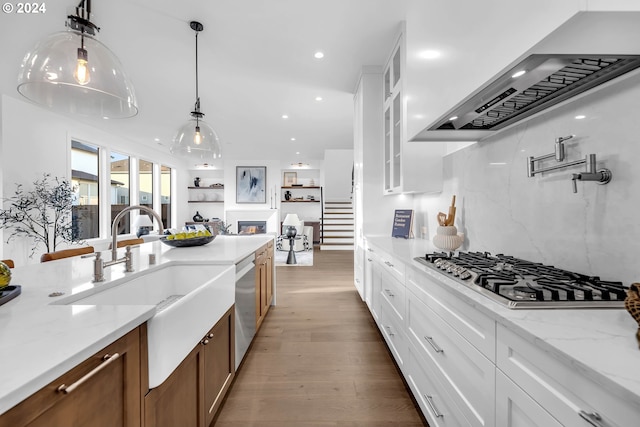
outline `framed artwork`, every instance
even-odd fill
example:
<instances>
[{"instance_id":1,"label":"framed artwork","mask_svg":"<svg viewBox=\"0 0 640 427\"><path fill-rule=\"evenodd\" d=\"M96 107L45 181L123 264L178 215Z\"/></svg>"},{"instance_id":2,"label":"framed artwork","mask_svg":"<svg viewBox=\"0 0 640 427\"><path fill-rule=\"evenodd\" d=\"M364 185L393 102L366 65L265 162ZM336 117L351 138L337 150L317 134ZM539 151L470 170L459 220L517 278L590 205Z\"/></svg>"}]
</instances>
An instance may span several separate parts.
<instances>
[{"instance_id":1,"label":"framed artwork","mask_svg":"<svg viewBox=\"0 0 640 427\"><path fill-rule=\"evenodd\" d=\"M284 172L284 186L292 186L292 185L297 183L297 173L295 172Z\"/></svg>"},{"instance_id":2,"label":"framed artwork","mask_svg":"<svg viewBox=\"0 0 640 427\"><path fill-rule=\"evenodd\" d=\"M266 166L236 166L236 203L266 203Z\"/></svg>"}]
</instances>

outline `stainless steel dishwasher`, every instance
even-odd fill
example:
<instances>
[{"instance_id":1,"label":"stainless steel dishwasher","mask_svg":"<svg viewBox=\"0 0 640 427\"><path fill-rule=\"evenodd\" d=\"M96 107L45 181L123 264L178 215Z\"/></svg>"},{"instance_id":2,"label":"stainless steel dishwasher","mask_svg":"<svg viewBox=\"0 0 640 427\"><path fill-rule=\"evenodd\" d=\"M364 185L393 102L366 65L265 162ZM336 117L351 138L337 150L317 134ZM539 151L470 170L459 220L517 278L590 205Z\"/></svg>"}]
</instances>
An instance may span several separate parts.
<instances>
[{"instance_id":1,"label":"stainless steel dishwasher","mask_svg":"<svg viewBox=\"0 0 640 427\"><path fill-rule=\"evenodd\" d=\"M256 292L255 269L255 256L252 254L236 264L235 305L235 367L238 368L256 332Z\"/></svg>"}]
</instances>

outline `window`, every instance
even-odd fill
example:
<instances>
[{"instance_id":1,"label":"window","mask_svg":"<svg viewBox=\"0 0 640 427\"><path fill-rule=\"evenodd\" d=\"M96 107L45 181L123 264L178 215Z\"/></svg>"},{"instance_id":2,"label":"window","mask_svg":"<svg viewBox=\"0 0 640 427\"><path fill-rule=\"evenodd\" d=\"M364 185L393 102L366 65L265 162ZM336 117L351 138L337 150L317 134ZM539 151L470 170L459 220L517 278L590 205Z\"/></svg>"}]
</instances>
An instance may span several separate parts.
<instances>
[{"instance_id":1,"label":"window","mask_svg":"<svg viewBox=\"0 0 640 427\"><path fill-rule=\"evenodd\" d=\"M99 147L77 141L72 140L71 145L71 152L72 184L75 190L75 199L72 211L72 224L77 238L82 239L97 238L99 235Z\"/></svg>"},{"instance_id":2,"label":"window","mask_svg":"<svg viewBox=\"0 0 640 427\"><path fill-rule=\"evenodd\" d=\"M111 216L111 225L118 213L130 205L130 160L129 156L121 154L115 152L111 152L110 161L110 194ZM117 233L120 234L126 234L130 232L129 216L127 214L121 219Z\"/></svg>"},{"instance_id":3,"label":"window","mask_svg":"<svg viewBox=\"0 0 640 427\"><path fill-rule=\"evenodd\" d=\"M148 161L143 160L139 160L139 204L153 209L153 163Z\"/></svg>"},{"instance_id":4,"label":"window","mask_svg":"<svg viewBox=\"0 0 640 427\"><path fill-rule=\"evenodd\" d=\"M160 192L161 194L161 216L163 223L163 229L172 227L171 226L171 168L167 166L162 165L161 168Z\"/></svg>"}]
</instances>

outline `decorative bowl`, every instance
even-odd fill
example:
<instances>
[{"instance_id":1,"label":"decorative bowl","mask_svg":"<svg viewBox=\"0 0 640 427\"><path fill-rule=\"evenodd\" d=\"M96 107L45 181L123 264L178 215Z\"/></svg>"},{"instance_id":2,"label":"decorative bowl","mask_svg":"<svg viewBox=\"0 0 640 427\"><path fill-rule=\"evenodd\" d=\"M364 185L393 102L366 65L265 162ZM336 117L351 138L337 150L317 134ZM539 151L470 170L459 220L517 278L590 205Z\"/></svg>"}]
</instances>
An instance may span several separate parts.
<instances>
[{"instance_id":1,"label":"decorative bowl","mask_svg":"<svg viewBox=\"0 0 640 427\"><path fill-rule=\"evenodd\" d=\"M165 237L161 237L160 241L165 244L172 247L184 247L201 246L207 244L215 239L215 235L211 236L195 237L194 238L178 239L169 240Z\"/></svg>"}]
</instances>

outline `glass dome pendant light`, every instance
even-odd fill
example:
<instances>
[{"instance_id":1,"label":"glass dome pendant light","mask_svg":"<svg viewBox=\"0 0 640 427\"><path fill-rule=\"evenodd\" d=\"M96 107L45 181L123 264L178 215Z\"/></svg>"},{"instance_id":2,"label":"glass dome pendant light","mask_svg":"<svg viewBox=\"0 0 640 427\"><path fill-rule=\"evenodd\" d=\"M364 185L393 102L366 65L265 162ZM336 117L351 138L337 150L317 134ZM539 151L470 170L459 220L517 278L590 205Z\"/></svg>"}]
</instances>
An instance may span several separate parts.
<instances>
[{"instance_id":1,"label":"glass dome pendant light","mask_svg":"<svg viewBox=\"0 0 640 427\"><path fill-rule=\"evenodd\" d=\"M100 28L92 21L91 0L83 0L68 14L66 24L67 30L55 33L40 41L24 58L19 72L17 89L19 93L31 101L58 112L90 117L107 118L126 118L135 116L138 112L137 104L133 86L124 71L117 57L103 44L95 38Z\"/></svg>"},{"instance_id":2,"label":"glass dome pendant light","mask_svg":"<svg viewBox=\"0 0 640 427\"><path fill-rule=\"evenodd\" d=\"M221 158L221 147L217 133L203 120L204 114L200 110L200 100L198 90L198 33L204 29L203 25L196 21L190 21L190 27L195 31L196 45L196 100L194 110L190 113L192 118L179 129L170 148L171 153L196 160L201 164L205 164L209 161Z\"/></svg>"}]
</instances>

